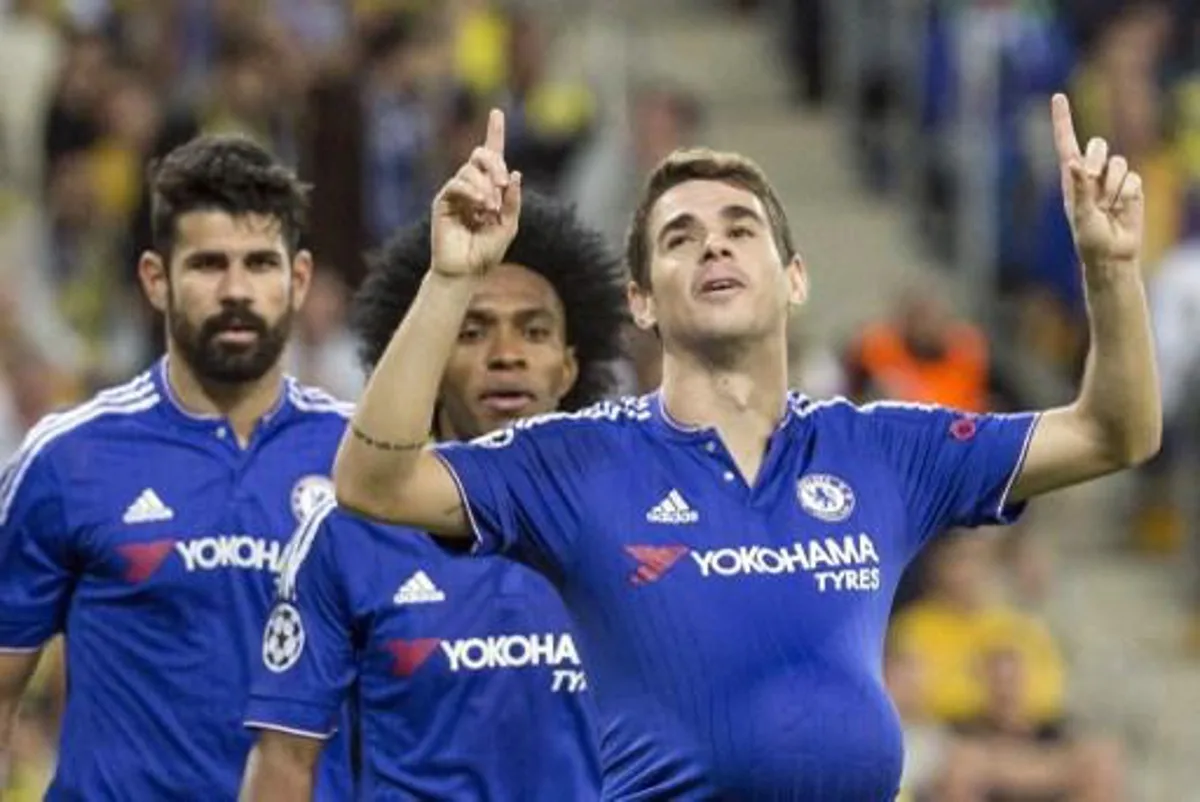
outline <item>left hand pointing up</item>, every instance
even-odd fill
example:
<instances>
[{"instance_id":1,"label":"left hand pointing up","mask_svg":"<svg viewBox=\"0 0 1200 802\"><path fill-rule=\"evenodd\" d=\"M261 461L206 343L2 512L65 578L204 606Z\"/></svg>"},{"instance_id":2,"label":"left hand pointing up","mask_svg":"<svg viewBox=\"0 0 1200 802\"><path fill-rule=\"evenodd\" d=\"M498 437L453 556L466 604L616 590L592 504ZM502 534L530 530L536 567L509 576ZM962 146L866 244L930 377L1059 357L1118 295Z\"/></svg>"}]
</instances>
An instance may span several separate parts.
<instances>
[{"instance_id":1,"label":"left hand pointing up","mask_svg":"<svg viewBox=\"0 0 1200 802\"><path fill-rule=\"evenodd\" d=\"M1052 100L1052 118L1066 210L1078 252L1085 266L1137 261L1140 257L1144 225L1144 201L1142 180L1121 155L1110 156L1107 142L1099 137L1088 141L1086 152L1081 152L1073 124L1069 102L1063 94L1057 94Z\"/></svg>"}]
</instances>

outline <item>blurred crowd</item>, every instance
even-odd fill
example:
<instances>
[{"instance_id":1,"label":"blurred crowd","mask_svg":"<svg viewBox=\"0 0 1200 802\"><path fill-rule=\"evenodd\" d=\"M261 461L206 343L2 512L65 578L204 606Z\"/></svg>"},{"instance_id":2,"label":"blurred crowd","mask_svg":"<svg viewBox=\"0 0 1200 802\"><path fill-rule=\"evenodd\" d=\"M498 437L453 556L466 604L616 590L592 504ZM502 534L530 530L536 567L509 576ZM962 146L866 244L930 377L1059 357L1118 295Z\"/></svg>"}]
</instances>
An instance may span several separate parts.
<instances>
[{"instance_id":1,"label":"blurred crowd","mask_svg":"<svg viewBox=\"0 0 1200 802\"><path fill-rule=\"evenodd\" d=\"M1057 90L1071 94L1080 139L1102 136L1143 175L1148 209L1144 267L1156 329L1168 432L1163 455L1143 474L1130 518L1130 543L1146 552L1173 554L1196 545L1200 511L1183 493L1200 457L1200 420L1189 400L1200 387L1200 7L1198 0L913 0L852 0L850 17L870 15L881 44L852 65L852 100L857 162L868 187L903 195L927 250L949 269L968 274L977 312L994 344L1018 358L993 360L992 379L1019 407L1045 402L1036 392L1047 386L1072 387L1082 369L1088 339L1081 274L1065 217L1057 167L1049 148L1048 97ZM835 34L842 36L857 23L849 21Z\"/></svg>"},{"instance_id":2,"label":"blurred crowd","mask_svg":"<svg viewBox=\"0 0 1200 802\"><path fill-rule=\"evenodd\" d=\"M902 200L925 252L968 287L970 322L958 318L933 284L916 287L897 298L892 314L865 327L844 353L848 392L858 399L889 398L999 411L1067 400L1054 392L1077 386L1088 340L1082 276L1065 217L1057 164L1051 159L1048 100L1058 90L1071 95L1079 138L1103 137L1144 176L1148 213L1144 269L1158 346L1167 430L1163 454L1136 475L1131 504L1112 511L1127 522L1127 545L1147 555L1190 553L1200 567L1200 510L1194 492L1200 454L1200 411L1193 402L1200 387L1200 4L1192 0L849 0L840 18L826 16L824 36L808 32L809 49L857 38L847 83L854 162L867 189ZM1125 758L1117 744L1073 721L1064 701L1070 671L1054 634L1038 613L1053 572L1049 555L1023 526L987 538L947 535L912 571L895 613L885 676L907 730L906 792L916 799L1126 799ZM798 79L799 101L820 104L829 90ZM1200 574L1189 583L1196 615L1195 647L1200 648Z\"/></svg>"},{"instance_id":3,"label":"blurred crowd","mask_svg":"<svg viewBox=\"0 0 1200 802\"><path fill-rule=\"evenodd\" d=\"M502 3L485 0L10 0L0 3L0 48L7 63L0 75L0 457L7 459L39 417L140 371L162 352L162 330L136 284L135 262L149 240L146 177L152 161L200 132L240 132L267 145L315 187L306 245L315 252L318 270L286 356L291 374L353 400L364 382L346 322L348 302L364 271L364 255L396 229L425 215L434 191L474 148L490 106L507 111L507 160L532 186L568 199L618 247L644 172L672 149L692 142L703 114L695 97L651 74L615 81L591 81L577 59L556 57L556 40L575 9L564 3ZM26 702L14 747L13 787L1 795L12 802L40 799L51 767L64 686L60 644L44 659ZM652 343L630 331L630 353L640 357L621 366L627 391L658 381Z\"/></svg>"},{"instance_id":4,"label":"blurred crowd","mask_svg":"<svg viewBox=\"0 0 1200 802\"><path fill-rule=\"evenodd\" d=\"M364 272L363 252L426 212L433 191L473 148L489 106L507 110L507 161L537 187L568 199L618 247L643 175L667 152L702 138L705 110L695 97L671 83L633 73L605 83L556 59L557 36L570 20L570 4L447 0L0 0L0 48L8 62L0 74L0 458L11 453L34 420L144 368L161 350L161 330L135 283L136 255L148 245L147 164L199 132L239 131L265 142L316 187L307 242L317 258L318 275L287 352L291 372L344 398L355 399L363 382L345 322L348 299ZM1166 454L1143 476L1133 538L1147 548L1180 548L1190 514L1173 485L1180 467L1200 451L1200 422L1185 403L1200 379L1200 14L1196 0L1012 0L836 0L891 38L861 61L852 99L859 161L870 186L907 192L931 252L953 265L965 222L961 149L949 146L962 114L976 111L959 84L972 25L995 25L996 93L993 147L995 253L987 253L995 288L1014 311L998 321L964 321L932 286L914 285L838 353L797 328L792 380L812 395L936 402L978 412L1026 406L1021 384L994 358L998 343L1011 343L1072 383L1081 368L1085 332L1078 273L1062 214L1056 173L1034 131L1051 90L1070 88L1082 136L1104 135L1144 173L1153 211L1145 268L1164 327L1163 377L1172 429ZM898 603L884 672L907 735L906 793L914 800L1120 800L1124 759L1118 746L1072 721L1065 700L1070 669L1038 606L1053 570L1036 537L1021 528L978 538L949 533L909 575ZM825 103L838 13L824 0L737 0L737 10L786 15L780 23L800 102ZM39 800L52 758L63 688L60 651L50 650L23 711L9 801ZM624 391L642 391L657 384L656 342L631 330Z\"/></svg>"}]
</instances>

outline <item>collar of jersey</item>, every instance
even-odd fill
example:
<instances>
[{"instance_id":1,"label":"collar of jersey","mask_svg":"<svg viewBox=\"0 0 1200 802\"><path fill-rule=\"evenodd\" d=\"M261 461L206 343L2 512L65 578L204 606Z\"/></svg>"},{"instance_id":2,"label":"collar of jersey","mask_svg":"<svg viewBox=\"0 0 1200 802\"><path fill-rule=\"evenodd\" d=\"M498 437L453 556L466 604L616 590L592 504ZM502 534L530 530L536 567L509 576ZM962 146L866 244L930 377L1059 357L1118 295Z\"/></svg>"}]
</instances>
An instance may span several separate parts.
<instances>
[{"instance_id":1,"label":"collar of jersey","mask_svg":"<svg viewBox=\"0 0 1200 802\"><path fill-rule=\"evenodd\" d=\"M672 417L664 402L661 390L657 390L650 394L652 419L658 429L670 438L690 442L709 441L718 436L714 427L690 426L679 421ZM784 431L797 416L796 401L789 396L784 412L776 429L776 433Z\"/></svg>"},{"instance_id":2,"label":"collar of jersey","mask_svg":"<svg viewBox=\"0 0 1200 802\"><path fill-rule=\"evenodd\" d=\"M163 356L151 372L153 381L164 401L160 406L173 421L185 426L198 429L210 429L227 424L227 420L223 415L198 413L187 410L174 394L168 379L168 356ZM274 423L288 407L290 377L286 377L281 385L278 399L270 411L263 416L262 424Z\"/></svg>"}]
</instances>

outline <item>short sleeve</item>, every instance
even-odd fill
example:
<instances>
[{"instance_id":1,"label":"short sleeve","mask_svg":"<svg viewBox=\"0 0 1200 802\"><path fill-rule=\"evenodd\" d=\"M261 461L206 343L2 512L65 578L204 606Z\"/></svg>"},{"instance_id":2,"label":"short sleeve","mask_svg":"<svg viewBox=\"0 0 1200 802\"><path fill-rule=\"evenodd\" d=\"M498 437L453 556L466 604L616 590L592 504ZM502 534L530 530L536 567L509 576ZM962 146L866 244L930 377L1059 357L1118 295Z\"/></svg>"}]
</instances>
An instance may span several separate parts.
<instances>
[{"instance_id":1,"label":"short sleeve","mask_svg":"<svg viewBox=\"0 0 1200 802\"><path fill-rule=\"evenodd\" d=\"M873 433L896 472L909 514L910 532L918 546L943 529L1012 523L1020 516L1025 504L1009 504L1008 497L1020 471L1038 418L1037 414L967 414L944 408L880 403L864 407L871 419Z\"/></svg>"},{"instance_id":2,"label":"short sleeve","mask_svg":"<svg viewBox=\"0 0 1200 802\"><path fill-rule=\"evenodd\" d=\"M11 650L35 650L57 633L62 632L75 581L72 535L66 521L60 483L47 454L20 451L7 466L0 478L0 559L0 648Z\"/></svg>"},{"instance_id":3,"label":"short sleeve","mask_svg":"<svg viewBox=\"0 0 1200 802\"><path fill-rule=\"evenodd\" d=\"M605 449L594 422L567 418L504 429L467 443L438 444L435 451L454 477L473 529L478 553L506 552L537 567L549 566L561 571L572 562L575 536L584 528L587 476L591 475Z\"/></svg>"},{"instance_id":4,"label":"short sleeve","mask_svg":"<svg viewBox=\"0 0 1200 802\"><path fill-rule=\"evenodd\" d=\"M340 522L334 503L322 501L299 528L288 545L272 611L265 626L259 659L254 661L254 675L245 721L248 728L277 730L325 740L337 730L344 700L356 675L353 640L353 614L339 568L337 548L344 541L336 530Z\"/></svg>"}]
</instances>

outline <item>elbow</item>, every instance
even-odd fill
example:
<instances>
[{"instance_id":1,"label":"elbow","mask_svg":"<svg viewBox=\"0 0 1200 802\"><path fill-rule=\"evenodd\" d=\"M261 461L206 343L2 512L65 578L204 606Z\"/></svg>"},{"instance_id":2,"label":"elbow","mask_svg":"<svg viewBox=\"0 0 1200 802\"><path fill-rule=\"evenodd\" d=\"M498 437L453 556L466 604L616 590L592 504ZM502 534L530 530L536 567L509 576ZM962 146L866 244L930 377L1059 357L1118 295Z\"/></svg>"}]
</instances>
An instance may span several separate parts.
<instances>
[{"instance_id":1,"label":"elbow","mask_svg":"<svg viewBox=\"0 0 1200 802\"><path fill-rule=\"evenodd\" d=\"M1135 467L1147 463L1160 453L1162 445L1163 430L1161 418L1159 418L1154 426L1147 429L1127 450L1127 467Z\"/></svg>"},{"instance_id":2,"label":"elbow","mask_svg":"<svg viewBox=\"0 0 1200 802\"><path fill-rule=\"evenodd\" d=\"M372 508L384 496L373 487L375 483L356 466L352 458L347 458L343 449L338 453L334 466L332 476L335 498L339 507L369 517L378 512Z\"/></svg>"},{"instance_id":3,"label":"elbow","mask_svg":"<svg viewBox=\"0 0 1200 802\"><path fill-rule=\"evenodd\" d=\"M1116 442L1111 450L1113 460L1120 469L1129 469L1138 467L1150 461L1160 452L1162 446L1163 428L1161 414L1152 421L1146 421L1141 425L1122 432L1120 438L1114 438Z\"/></svg>"},{"instance_id":4,"label":"elbow","mask_svg":"<svg viewBox=\"0 0 1200 802\"><path fill-rule=\"evenodd\" d=\"M385 494L379 492L372 487L370 483L362 481L351 472L335 468L333 477L335 498L338 506L349 511L368 518L375 518L382 517L383 512L379 507L379 501L386 498Z\"/></svg>"}]
</instances>

